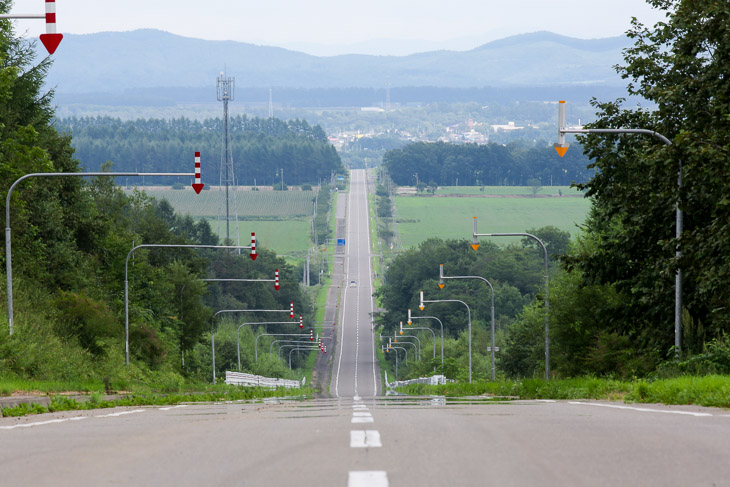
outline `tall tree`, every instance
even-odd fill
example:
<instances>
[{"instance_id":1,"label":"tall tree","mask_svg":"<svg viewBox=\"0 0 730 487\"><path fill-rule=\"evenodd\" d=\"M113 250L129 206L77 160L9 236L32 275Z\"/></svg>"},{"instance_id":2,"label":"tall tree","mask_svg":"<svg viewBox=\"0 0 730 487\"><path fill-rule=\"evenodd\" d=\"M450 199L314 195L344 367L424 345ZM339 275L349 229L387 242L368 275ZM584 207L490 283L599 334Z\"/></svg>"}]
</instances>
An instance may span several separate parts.
<instances>
[{"instance_id":1,"label":"tall tree","mask_svg":"<svg viewBox=\"0 0 730 487\"><path fill-rule=\"evenodd\" d=\"M654 130L668 137L674 144L666 147L653 138L639 135L589 135L582 138L585 153L595 160L596 175L582 187L594 198L594 207L586 227L587 235L581 250L565 261L568 267L578 269L587 283L614 284L625 299L620 309L603 311L617 332L635 339L632 343L641 348L666 353L673 344L673 276L680 265L684 272L685 340L701 347L703 341L730 330L730 242L730 181L727 176L730 144L730 2L710 0L648 0L649 5L666 12L666 20L648 28L634 19L628 35L635 40L635 45L624 52L625 64L616 69L629 82L628 94L643 97L656 106L652 109L627 109L622 99L606 103L593 102L600 112L593 128L642 128ZM675 238L674 208L677 201L685 213L684 232L678 242ZM678 191L677 176L681 167L683 187ZM678 244L683 254L678 260L673 252Z\"/></svg>"}]
</instances>

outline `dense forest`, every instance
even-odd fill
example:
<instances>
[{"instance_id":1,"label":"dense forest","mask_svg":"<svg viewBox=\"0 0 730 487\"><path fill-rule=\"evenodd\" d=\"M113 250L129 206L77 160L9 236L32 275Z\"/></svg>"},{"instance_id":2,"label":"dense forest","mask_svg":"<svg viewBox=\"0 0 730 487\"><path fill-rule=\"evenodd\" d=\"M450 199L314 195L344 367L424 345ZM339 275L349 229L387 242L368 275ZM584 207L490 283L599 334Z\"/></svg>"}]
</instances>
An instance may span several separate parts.
<instances>
[{"instance_id":1,"label":"dense forest","mask_svg":"<svg viewBox=\"0 0 730 487\"><path fill-rule=\"evenodd\" d=\"M86 117L55 120L55 126L58 131L73 136L71 144L79 161L86 170L95 171L110 160L115 171L150 172L192 172L194 152L201 152L204 184L218 185L221 158L223 121L219 118L197 121L184 118L168 120L156 119L128 121L107 117ZM280 181L283 168L285 185L318 184L321 179L329 178L333 172L345 171L340 158L320 126L311 126L304 120L283 121L275 118L266 119L237 116L230 119L229 126L237 183L241 185L272 185ZM174 182L162 180L163 184Z\"/></svg>"},{"instance_id":2,"label":"dense forest","mask_svg":"<svg viewBox=\"0 0 730 487\"><path fill-rule=\"evenodd\" d=\"M144 243L167 244L218 244L218 240L207 223L176 214L166 201L156 201L137 191L127 197L111 178L89 179L74 177L30 178L17 185L10 199L14 300L14 327L10 334L5 297L0 305L0 374L5 378L81 381L106 379L119 389L131 381L149 379L177 383L187 378L210 380L210 332L217 329L217 373L236 367L235 327L230 319L212 320L216 309L288 309L291 300L307 320L312 318L311 300L299 286L299 272L271 251L260 247L255 262L244 254L217 249L195 250L186 248L138 249L129 261L130 367L124 366L125 292L125 262L133 246ZM33 172L81 172L81 163L74 159L71 136L59 133L53 125L52 95L42 88L50 57L35 63L32 44L14 36L10 22L0 20L0 209L4 214L7 191L15 179ZM114 129L86 121L88 132L113 133L121 148L124 129L139 135L145 130L157 142L174 124L147 122L136 127L107 121ZM287 374L282 362L263 360L254 365L252 342L255 330L245 329L241 335L245 341L243 367L273 375ZM292 140L311 139L312 145L325 146L318 131L300 123L280 124ZM281 290L276 292L272 283L204 283L201 278L273 279L275 268L280 270ZM176 134L177 141L191 135L193 126ZM141 141L132 139L127 148L145 146ZM0 0L0 11L6 11L9 2ZM185 154L185 162L192 160L192 147ZM5 251L1 252L0 265L5 269ZM273 317L256 315L254 321ZM177 142L165 141L168 150ZM3 277L2 296L7 295Z\"/></svg>"},{"instance_id":3,"label":"dense forest","mask_svg":"<svg viewBox=\"0 0 730 487\"><path fill-rule=\"evenodd\" d=\"M500 186L516 186L529 185L531 179L539 180L542 184L565 185L587 181L594 171L588 169L589 159L581 154L580 147L575 147L567 152L565 157L559 158L552 147L532 148L525 148L520 145L512 144L505 146L493 143L486 145L464 144L438 143L415 143L385 153L383 162L395 184L412 186L416 185L416 173L419 181L431 186L477 185Z\"/></svg>"}]
</instances>

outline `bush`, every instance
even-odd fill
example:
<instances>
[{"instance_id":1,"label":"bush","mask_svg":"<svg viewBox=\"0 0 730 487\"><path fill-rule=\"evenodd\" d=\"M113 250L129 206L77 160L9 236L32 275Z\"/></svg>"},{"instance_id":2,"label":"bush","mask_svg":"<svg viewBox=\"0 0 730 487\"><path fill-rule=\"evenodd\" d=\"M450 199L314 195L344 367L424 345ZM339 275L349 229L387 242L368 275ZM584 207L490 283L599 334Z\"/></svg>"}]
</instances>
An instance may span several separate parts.
<instances>
[{"instance_id":1,"label":"bush","mask_svg":"<svg viewBox=\"0 0 730 487\"><path fill-rule=\"evenodd\" d=\"M55 327L58 334L63 338L71 337L76 338L81 346L93 354L98 355L104 351L98 340L118 335L120 328L117 323L114 316L104 303L98 302L81 293L68 292L60 291L55 301L55 305L59 312Z\"/></svg>"}]
</instances>

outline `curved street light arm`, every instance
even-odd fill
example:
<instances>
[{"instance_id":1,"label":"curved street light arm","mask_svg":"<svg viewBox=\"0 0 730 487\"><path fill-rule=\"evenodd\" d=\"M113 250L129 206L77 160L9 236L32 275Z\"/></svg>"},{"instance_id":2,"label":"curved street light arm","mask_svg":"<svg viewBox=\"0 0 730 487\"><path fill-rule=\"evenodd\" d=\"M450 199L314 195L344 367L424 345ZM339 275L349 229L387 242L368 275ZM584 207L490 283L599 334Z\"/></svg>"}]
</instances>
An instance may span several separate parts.
<instances>
[{"instance_id":1,"label":"curved street light arm","mask_svg":"<svg viewBox=\"0 0 730 487\"><path fill-rule=\"evenodd\" d=\"M431 332L433 336L433 358L435 358L436 354L436 335L434 331L431 328L427 327L408 327L409 330L427 330Z\"/></svg>"},{"instance_id":2,"label":"curved street light arm","mask_svg":"<svg viewBox=\"0 0 730 487\"><path fill-rule=\"evenodd\" d=\"M186 244L140 244L132 248L128 253L125 260L125 282L124 287L125 295L125 363L129 367L129 308L128 304L129 298L128 271L128 267L129 259L137 249L144 248L201 248L224 249L246 249L251 247L243 246L225 246ZM214 376L214 385L215 383L215 374ZM95 174L93 173L85 173L88 174ZM115 173L109 173L110 175Z\"/></svg>"},{"instance_id":3,"label":"curved street light arm","mask_svg":"<svg viewBox=\"0 0 730 487\"><path fill-rule=\"evenodd\" d=\"M434 319L439 322L441 330L441 364L443 367L444 355L444 332L443 325L442 321L438 318L434 316L411 316L411 319Z\"/></svg>"}]
</instances>

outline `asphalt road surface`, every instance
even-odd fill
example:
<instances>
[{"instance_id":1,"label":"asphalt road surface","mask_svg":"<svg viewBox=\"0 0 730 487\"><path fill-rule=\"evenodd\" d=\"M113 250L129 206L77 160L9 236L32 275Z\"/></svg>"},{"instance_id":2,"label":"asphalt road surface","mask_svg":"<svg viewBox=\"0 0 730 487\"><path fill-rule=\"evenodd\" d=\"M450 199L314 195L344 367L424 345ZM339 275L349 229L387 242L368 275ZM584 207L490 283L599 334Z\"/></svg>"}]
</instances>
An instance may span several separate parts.
<instances>
[{"instance_id":1,"label":"asphalt road surface","mask_svg":"<svg viewBox=\"0 0 730 487\"><path fill-rule=\"evenodd\" d=\"M342 398L307 401L220 404L78 412L0 419L0 486L130 485L139 486L521 486L721 486L730 483L728 452L730 433L730 413L722 410L690 407L639 406L581 401L450 402L439 398Z\"/></svg>"},{"instance_id":2,"label":"asphalt road surface","mask_svg":"<svg viewBox=\"0 0 730 487\"><path fill-rule=\"evenodd\" d=\"M438 397L420 398L381 395L371 325L372 291L364 172L353 170L349 197L345 276L338 341L330 385L331 398L302 401L271 400L255 403L197 404L59 413L0 419L0 486L352 486L721 486L730 484L730 412L718 409L585 401L525 401L447 400Z\"/></svg>"},{"instance_id":3,"label":"asphalt road surface","mask_svg":"<svg viewBox=\"0 0 730 487\"><path fill-rule=\"evenodd\" d=\"M340 323L337 339L336 357L330 387L331 394L335 397L373 397L380 393L380 376L376 356L372 314L374 310L372 274L370 251L370 232L366 175L364 170L353 170L351 174L347 211L346 253L345 274L342 299Z\"/></svg>"}]
</instances>

